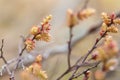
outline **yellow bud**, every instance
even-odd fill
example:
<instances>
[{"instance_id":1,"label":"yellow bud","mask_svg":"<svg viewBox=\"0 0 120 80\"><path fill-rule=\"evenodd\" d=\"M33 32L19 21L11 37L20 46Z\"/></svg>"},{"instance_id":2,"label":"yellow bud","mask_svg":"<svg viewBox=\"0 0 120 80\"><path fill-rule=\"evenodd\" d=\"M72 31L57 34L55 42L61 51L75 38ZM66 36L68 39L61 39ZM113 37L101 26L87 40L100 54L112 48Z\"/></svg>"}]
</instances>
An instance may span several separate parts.
<instances>
[{"instance_id":1,"label":"yellow bud","mask_svg":"<svg viewBox=\"0 0 120 80\"><path fill-rule=\"evenodd\" d=\"M48 22L48 20L47 19L43 19L43 22L44 24Z\"/></svg>"},{"instance_id":2,"label":"yellow bud","mask_svg":"<svg viewBox=\"0 0 120 80\"><path fill-rule=\"evenodd\" d=\"M49 15L48 17L47 15L45 19L44 17L42 24L40 25L43 25L47 23L51 20L52 16L53 15Z\"/></svg>"},{"instance_id":3,"label":"yellow bud","mask_svg":"<svg viewBox=\"0 0 120 80\"><path fill-rule=\"evenodd\" d=\"M31 64L29 67L25 69L27 72L31 73L33 70L33 66Z\"/></svg>"},{"instance_id":4,"label":"yellow bud","mask_svg":"<svg viewBox=\"0 0 120 80\"><path fill-rule=\"evenodd\" d=\"M42 57L43 56L39 55L37 56L35 61L37 62L41 62L42 61Z\"/></svg>"},{"instance_id":5,"label":"yellow bud","mask_svg":"<svg viewBox=\"0 0 120 80\"><path fill-rule=\"evenodd\" d=\"M32 45L27 45L26 48L27 51L29 52L33 50L34 48L34 46Z\"/></svg>"},{"instance_id":6,"label":"yellow bud","mask_svg":"<svg viewBox=\"0 0 120 80\"><path fill-rule=\"evenodd\" d=\"M25 41L26 49L28 52L29 52L34 49L35 45L35 42L30 39L28 39Z\"/></svg>"},{"instance_id":7,"label":"yellow bud","mask_svg":"<svg viewBox=\"0 0 120 80\"><path fill-rule=\"evenodd\" d=\"M119 24L120 26L120 19L118 18L116 19L115 19L112 21L116 24Z\"/></svg>"},{"instance_id":8,"label":"yellow bud","mask_svg":"<svg viewBox=\"0 0 120 80\"><path fill-rule=\"evenodd\" d=\"M108 19L108 14L104 12L101 14L101 15L103 19Z\"/></svg>"},{"instance_id":9,"label":"yellow bud","mask_svg":"<svg viewBox=\"0 0 120 80\"><path fill-rule=\"evenodd\" d=\"M104 23L103 23L101 28L103 31L107 31L106 30L108 26Z\"/></svg>"},{"instance_id":10,"label":"yellow bud","mask_svg":"<svg viewBox=\"0 0 120 80\"><path fill-rule=\"evenodd\" d=\"M103 22L107 24L108 26L111 22L111 19L109 15L108 17L108 14L103 12L101 15L102 15Z\"/></svg>"},{"instance_id":11,"label":"yellow bud","mask_svg":"<svg viewBox=\"0 0 120 80\"><path fill-rule=\"evenodd\" d=\"M39 35L36 35L35 40L41 40L42 39L42 35L41 34L37 34Z\"/></svg>"},{"instance_id":12,"label":"yellow bud","mask_svg":"<svg viewBox=\"0 0 120 80\"><path fill-rule=\"evenodd\" d=\"M33 26L30 31L31 34L34 35L38 34L40 32L40 28L36 26Z\"/></svg>"},{"instance_id":13,"label":"yellow bud","mask_svg":"<svg viewBox=\"0 0 120 80\"><path fill-rule=\"evenodd\" d=\"M118 32L118 28L116 26L112 25L109 27L107 27L107 31L109 32L116 33Z\"/></svg>"},{"instance_id":14,"label":"yellow bud","mask_svg":"<svg viewBox=\"0 0 120 80\"><path fill-rule=\"evenodd\" d=\"M51 20L52 16L53 15L50 15L46 17L47 20Z\"/></svg>"},{"instance_id":15,"label":"yellow bud","mask_svg":"<svg viewBox=\"0 0 120 80\"><path fill-rule=\"evenodd\" d=\"M51 35L47 33L43 33L41 34L42 36L42 40L48 42L51 40Z\"/></svg>"},{"instance_id":16,"label":"yellow bud","mask_svg":"<svg viewBox=\"0 0 120 80\"><path fill-rule=\"evenodd\" d=\"M38 78L39 76L41 80L47 80L48 78L48 77L45 71L40 70L38 76Z\"/></svg>"},{"instance_id":17,"label":"yellow bud","mask_svg":"<svg viewBox=\"0 0 120 80\"><path fill-rule=\"evenodd\" d=\"M33 74L37 76L39 72L41 69L41 65L38 63L34 63L33 66Z\"/></svg>"}]
</instances>

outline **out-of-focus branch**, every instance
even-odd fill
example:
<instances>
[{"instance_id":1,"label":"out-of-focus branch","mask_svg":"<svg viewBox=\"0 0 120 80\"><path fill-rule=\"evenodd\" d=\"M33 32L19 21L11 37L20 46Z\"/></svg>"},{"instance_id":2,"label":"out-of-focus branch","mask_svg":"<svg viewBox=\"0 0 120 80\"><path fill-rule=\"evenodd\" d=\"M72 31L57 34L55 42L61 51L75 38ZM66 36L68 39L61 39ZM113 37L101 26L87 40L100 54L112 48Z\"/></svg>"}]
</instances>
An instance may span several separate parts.
<instances>
[{"instance_id":1,"label":"out-of-focus branch","mask_svg":"<svg viewBox=\"0 0 120 80\"><path fill-rule=\"evenodd\" d=\"M84 4L82 8L83 9L87 8L88 4L89 4L90 0L85 0Z\"/></svg>"},{"instance_id":2,"label":"out-of-focus branch","mask_svg":"<svg viewBox=\"0 0 120 80\"><path fill-rule=\"evenodd\" d=\"M22 58L21 57L26 49L27 45L24 44L24 46L21 50L19 54L17 59L17 63L15 65L14 70L12 70L12 75L15 75L14 74L15 70L17 69L19 65L22 60ZM36 35L34 37L33 35L32 41L35 39ZM12 76L11 80L14 80L14 76L13 76ZM23 61L21 66L24 67L23 63ZM40 34L39 32L38 34Z\"/></svg>"},{"instance_id":3,"label":"out-of-focus branch","mask_svg":"<svg viewBox=\"0 0 120 80\"><path fill-rule=\"evenodd\" d=\"M4 39L2 39L2 44L0 49L1 53L1 54L0 58L5 62L3 63L7 64L7 61L3 55L3 49L4 43Z\"/></svg>"},{"instance_id":4,"label":"out-of-focus branch","mask_svg":"<svg viewBox=\"0 0 120 80\"><path fill-rule=\"evenodd\" d=\"M8 73L10 77L9 79L12 80L11 78L12 74L8 66L8 65L7 61L3 55L3 51L4 43L4 39L2 39L2 44L0 50L1 54L0 57L3 61L5 64L2 68L0 73L1 73L2 76L3 70L6 70Z\"/></svg>"}]
</instances>

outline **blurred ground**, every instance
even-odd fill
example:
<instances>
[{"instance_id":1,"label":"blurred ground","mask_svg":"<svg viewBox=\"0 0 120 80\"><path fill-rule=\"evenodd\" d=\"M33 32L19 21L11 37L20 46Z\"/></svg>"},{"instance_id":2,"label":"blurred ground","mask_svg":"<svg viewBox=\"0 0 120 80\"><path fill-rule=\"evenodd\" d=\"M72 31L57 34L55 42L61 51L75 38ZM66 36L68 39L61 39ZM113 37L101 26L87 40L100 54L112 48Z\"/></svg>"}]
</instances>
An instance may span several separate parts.
<instances>
[{"instance_id":1,"label":"blurred ground","mask_svg":"<svg viewBox=\"0 0 120 80\"><path fill-rule=\"evenodd\" d=\"M17 55L17 53L16 55L18 49L19 35L26 35L29 31L30 27L36 24L40 24L39 23L43 17L49 14L51 14L53 15L53 19L52 24L53 24L52 31L51 33L54 38L53 42L46 46L44 45L41 49L40 45L37 50L41 53L40 51L43 50L43 52L47 49L52 49L51 46L55 48L57 46L62 45L66 43L68 39L68 29L69 28L65 27L65 20L66 10L69 8L75 9L79 9L81 0L58 0L9 0L11 1L5 0L0 0L0 39L4 38L5 40L5 49L4 47L5 56L8 60L12 58ZM120 1L118 0L90 0L92 1L88 4L93 7L94 7L98 10L97 13L98 17L94 16L94 18L91 18L85 21L86 22L81 22L81 24L77 26L76 27L74 31L74 35L76 39L79 39L80 36L85 34L88 29L89 29L89 25L91 25L94 23L98 23L100 19L100 13L104 11L107 12L114 12L112 11L118 12L120 8L119 9L119 5ZM55 80L55 78L59 76L67 67L66 60L66 52L61 54L62 53L52 55L46 60L45 60L43 64L44 66L44 70L46 70L49 77L49 80ZM74 62L78 57L78 56L82 55L87 52L87 51L92 45L94 42L96 36L97 38L97 32L94 33L89 35L80 41L73 47L72 56L72 61ZM119 80L119 76L120 72L119 71L120 67L119 66L114 75L114 77L108 77L108 79L106 80ZM120 39L119 33L116 35L114 35L115 39L120 43L119 39ZM0 80L8 80L8 77L4 76L6 77L0 77ZM17 80L21 80L17 71L17 77L16 75ZM0 65L2 65L2 61L0 61ZM42 43L38 44L39 45ZM65 80L67 79L62 79Z\"/></svg>"}]
</instances>

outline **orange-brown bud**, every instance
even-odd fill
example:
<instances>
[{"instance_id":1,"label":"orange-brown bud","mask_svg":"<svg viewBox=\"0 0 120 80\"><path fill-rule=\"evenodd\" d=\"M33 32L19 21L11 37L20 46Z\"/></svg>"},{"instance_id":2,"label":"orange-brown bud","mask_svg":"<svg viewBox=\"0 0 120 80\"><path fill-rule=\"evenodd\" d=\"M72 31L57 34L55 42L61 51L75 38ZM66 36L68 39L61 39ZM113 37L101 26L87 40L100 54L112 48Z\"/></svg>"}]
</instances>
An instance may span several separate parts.
<instances>
[{"instance_id":1,"label":"orange-brown bud","mask_svg":"<svg viewBox=\"0 0 120 80\"><path fill-rule=\"evenodd\" d=\"M68 9L67 12L67 24L70 28L71 27L75 26L78 22L77 18L74 12L70 9Z\"/></svg>"},{"instance_id":2,"label":"orange-brown bud","mask_svg":"<svg viewBox=\"0 0 120 80\"><path fill-rule=\"evenodd\" d=\"M95 9L91 8L88 8L84 9L78 12L78 17L81 21L82 20L89 17L90 16L91 16L96 12Z\"/></svg>"}]
</instances>

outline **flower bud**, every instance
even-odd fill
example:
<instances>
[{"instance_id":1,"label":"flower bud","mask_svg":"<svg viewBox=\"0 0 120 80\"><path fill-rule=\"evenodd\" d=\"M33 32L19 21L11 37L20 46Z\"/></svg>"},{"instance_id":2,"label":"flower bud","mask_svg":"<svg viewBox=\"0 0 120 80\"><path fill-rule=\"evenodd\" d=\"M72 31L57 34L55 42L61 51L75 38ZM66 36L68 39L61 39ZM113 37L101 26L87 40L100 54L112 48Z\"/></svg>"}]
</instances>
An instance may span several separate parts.
<instances>
[{"instance_id":1,"label":"flower bud","mask_svg":"<svg viewBox=\"0 0 120 80\"><path fill-rule=\"evenodd\" d=\"M35 40L37 40L37 41L42 39L42 35L40 34L39 34L35 36Z\"/></svg>"},{"instance_id":2,"label":"flower bud","mask_svg":"<svg viewBox=\"0 0 120 80\"><path fill-rule=\"evenodd\" d=\"M108 27L106 23L103 23L101 29L101 30L106 31L107 27Z\"/></svg>"},{"instance_id":3,"label":"flower bud","mask_svg":"<svg viewBox=\"0 0 120 80\"><path fill-rule=\"evenodd\" d=\"M109 27L107 27L107 31L109 32L116 33L118 32L118 28L116 26L112 25Z\"/></svg>"},{"instance_id":4,"label":"flower bud","mask_svg":"<svg viewBox=\"0 0 120 80\"><path fill-rule=\"evenodd\" d=\"M67 12L67 24L70 28L71 27L75 26L78 22L76 15L75 15L71 9L68 9Z\"/></svg>"},{"instance_id":5,"label":"flower bud","mask_svg":"<svg viewBox=\"0 0 120 80\"><path fill-rule=\"evenodd\" d=\"M42 60L42 56L40 55L38 55L35 60L35 62L36 62L40 63Z\"/></svg>"},{"instance_id":6,"label":"flower bud","mask_svg":"<svg viewBox=\"0 0 120 80\"><path fill-rule=\"evenodd\" d=\"M29 52L33 50L34 48L34 46L32 45L27 45L26 48L27 51Z\"/></svg>"},{"instance_id":7,"label":"flower bud","mask_svg":"<svg viewBox=\"0 0 120 80\"><path fill-rule=\"evenodd\" d=\"M111 22L111 19L109 15L108 17L108 14L103 12L101 15L102 15L103 22L107 24L108 26Z\"/></svg>"},{"instance_id":8,"label":"flower bud","mask_svg":"<svg viewBox=\"0 0 120 80\"><path fill-rule=\"evenodd\" d=\"M40 32L40 28L36 26L33 26L30 31L31 34L34 35L38 34Z\"/></svg>"},{"instance_id":9,"label":"flower bud","mask_svg":"<svg viewBox=\"0 0 120 80\"><path fill-rule=\"evenodd\" d=\"M116 17L115 13L113 12L110 16L110 17L113 21Z\"/></svg>"},{"instance_id":10,"label":"flower bud","mask_svg":"<svg viewBox=\"0 0 120 80\"><path fill-rule=\"evenodd\" d=\"M25 42L27 52L28 51L29 52L34 49L35 45L35 42L33 40L29 39L28 38Z\"/></svg>"},{"instance_id":11,"label":"flower bud","mask_svg":"<svg viewBox=\"0 0 120 80\"><path fill-rule=\"evenodd\" d=\"M46 24L51 20L52 16L53 15L48 15L50 16L46 16L46 18L44 18L42 24L41 22L42 25Z\"/></svg>"},{"instance_id":12,"label":"flower bud","mask_svg":"<svg viewBox=\"0 0 120 80\"><path fill-rule=\"evenodd\" d=\"M104 64L104 69L108 71L112 71L115 70L118 65L119 61L118 63L118 59L114 58L109 60Z\"/></svg>"},{"instance_id":13,"label":"flower bud","mask_svg":"<svg viewBox=\"0 0 120 80\"><path fill-rule=\"evenodd\" d=\"M43 33L41 34L42 36L42 40L48 42L51 40L51 35L47 33Z\"/></svg>"},{"instance_id":14,"label":"flower bud","mask_svg":"<svg viewBox=\"0 0 120 80\"><path fill-rule=\"evenodd\" d=\"M89 17L90 16L91 16L96 12L95 9L91 8L88 8L84 9L78 12L78 17L81 21L82 20Z\"/></svg>"},{"instance_id":15,"label":"flower bud","mask_svg":"<svg viewBox=\"0 0 120 80\"><path fill-rule=\"evenodd\" d=\"M104 47L100 47L96 50L99 52L98 59L98 60L103 61L107 61L105 60L109 59L109 55L105 53L107 52L102 48Z\"/></svg>"},{"instance_id":16,"label":"flower bud","mask_svg":"<svg viewBox=\"0 0 120 80\"><path fill-rule=\"evenodd\" d=\"M118 18L113 20L114 24L119 24L120 26L120 19Z\"/></svg>"},{"instance_id":17,"label":"flower bud","mask_svg":"<svg viewBox=\"0 0 120 80\"><path fill-rule=\"evenodd\" d=\"M96 60L98 60L99 56L99 52L98 51L94 51L92 54L92 55L91 59Z\"/></svg>"},{"instance_id":18,"label":"flower bud","mask_svg":"<svg viewBox=\"0 0 120 80\"><path fill-rule=\"evenodd\" d=\"M85 72L85 76L90 77L91 72L90 71L86 71L88 72Z\"/></svg>"}]
</instances>

